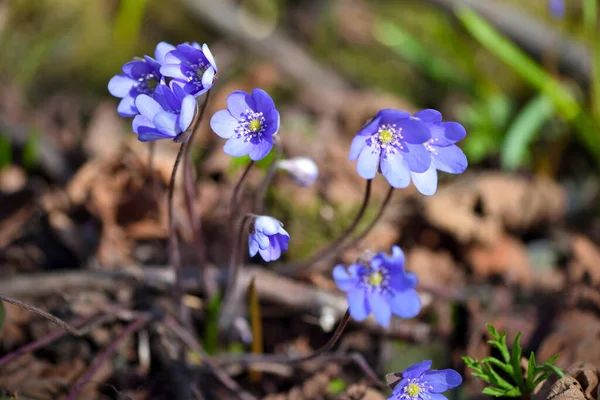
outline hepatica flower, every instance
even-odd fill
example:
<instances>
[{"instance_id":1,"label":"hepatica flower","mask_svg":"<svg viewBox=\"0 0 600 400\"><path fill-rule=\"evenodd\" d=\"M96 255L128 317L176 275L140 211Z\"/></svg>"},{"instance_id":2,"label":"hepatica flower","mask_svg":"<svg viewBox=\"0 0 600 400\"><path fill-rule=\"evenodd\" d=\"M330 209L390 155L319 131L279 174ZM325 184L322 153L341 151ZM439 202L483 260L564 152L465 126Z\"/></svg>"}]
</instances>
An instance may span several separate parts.
<instances>
[{"instance_id":1,"label":"hepatica flower","mask_svg":"<svg viewBox=\"0 0 600 400\"><path fill-rule=\"evenodd\" d=\"M339 288L347 293L350 314L356 321L363 321L372 312L380 325L387 327L393 314L402 318L413 318L420 312L421 304L418 294L414 288L418 282L415 274L406 272L404 267L405 259L403 252L399 247L393 246L391 257L383 252L376 254L370 261L368 266L361 264L352 264L347 269L342 265L336 266L333 271L333 277L336 284Z\"/></svg>"},{"instance_id":2,"label":"hepatica flower","mask_svg":"<svg viewBox=\"0 0 600 400\"><path fill-rule=\"evenodd\" d=\"M410 182L410 172L426 172L430 165L432 159L422 144L431 138L428 128L421 121L411 118L408 112L390 109L385 109L378 112L375 118L364 126L355 137L352 142L349 157L350 161L357 160L357 170L360 176L366 179L373 179L378 171L382 173L392 187L399 188L407 187Z\"/></svg>"},{"instance_id":3,"label":"hepatica flower","mask_svg":"<svg viewBox=\"0 0 600 400\"><path fill-rule=\"evenodd\" d=\"M273 136L277 133L280 123L279 113L276 109L273 100L263 89L254 89L251 94L241 91L234 91L228 96L227 103L228 109L219 111L212 116L210 123L211 127L216 134L223 138L228 139L223 150L228 154L235 157L249 155L252 160L256 161L265 157L271 150L273 146Z\"/></svg>"},{"instance_id":4,"label":"hepatica flower","mask_svg":"<svg viewBox=\"0 0 600 400\"><path fill-rule=\"evenodd\" d=\"M259 216L251 223L249 239L248 238L250 258L254 256L258 253L266 262L277 260L281 256L281 252L288 250L288 243L290 239L289 235L285 230L282 223L276 219L268 216Z\"/></svg>"},{"instance_id":5,"label":"hepatica flower","mask_svg":"<svg viewBox=\"0 0 600 400\"><path fill-rule=\"evenodd\" d=\"M431 163L429 167L426 171L418 172L412 171L411 175L413 182L418 190L423 194L430 195L434 194L437 188L437 170L453 174L459 174L465 171L468 164L466 156L462 151L455 143L463 139L466 135L465 128L459 123L450 121L442 122L442 116L440 112L432 109L427 109L416 113L413 117L423 122L429 129L431 137L428 141L423 144L424 148L428 151L431 158Z\"/></svg>"},{"instance_id":6,"label":"hepatica flower","mask_svg":"<svg viewBox=\"0 0 600 400\"><path fill-rule=\"evenodd\" d=\"M305 157L298 157L294 158L277 161L277 168L287 171L290 176L299 185L307 187L312 185L318 177L319 171L318 167L312 159Z\"/></svg>"},{"instance_id":7,"label":"hepatica flower","mask_svg":"<svg viewBox=\"0 0 600 400\"><path fill-rule=\"evenodd\" d=\"M187 95L180 86L173 84L169 86L162 84L155 89L154 98L147 95L139 95L136 99L135 104L140 113L134 119L132 124L134 132L138 135L138 139L143 142L161 139L176 139L190 127L196 111L196 99L191 95Z\"/></svg>"},{"instance_id":8,"label":"hepatica flower","mask_svg":"<svg viewBox=\"0 0 600 400\"><path fill-rule=\"evenodd\" d=\"M122 68L123 73L116 75L109 81L108 88L109 92L115 97L122 98L117 110L119 114L124 117L132 117L139 113L135 103L136 98L142 94L153 97L155 90L161 82L163 77L160 71L161 65L167 52L173 50L174 46L164 42L160 42L155 49L155 59L145 55L142 59L136 59L125 64Z\"/></svg>"},{"instance_id":9,"label":"hepatica flower","mask_svg":"<svg viewBox=\"0 0 600 400\"><path fill-rule=\"evenodd\" d=\"M187 94L198 96L206 92L212 87L217 71L216 63L206 43L201 46L195 42L191 44L187 43L178 45L175 49L166 54L163 65L159 71L166 77L170 77L180 85Z\"/></svg>"},{"instance_id":10,"label":"hepatica flower","mask_svg":"<svg viewBox=\"0 0 600 400\"><path fill-rule=\"evenodd\" d=\"M462 383L462 378L459 373L451 369L439 370L430 370L433 361L427 360L407 368L402 374L402 378L394 388L391 396L387 400L444 400L448 399L441 393L458 386Z\"/></svg>"}]
</instances>

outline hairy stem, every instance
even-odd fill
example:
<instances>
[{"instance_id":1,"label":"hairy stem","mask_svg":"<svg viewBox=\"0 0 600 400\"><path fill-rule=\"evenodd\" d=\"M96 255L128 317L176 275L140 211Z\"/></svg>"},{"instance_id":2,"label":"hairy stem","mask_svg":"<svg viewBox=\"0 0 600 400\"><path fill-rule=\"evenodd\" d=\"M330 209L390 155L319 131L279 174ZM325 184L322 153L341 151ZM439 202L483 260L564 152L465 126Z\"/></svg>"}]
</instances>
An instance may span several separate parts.
<instances>
[{"instance_id":1,"label":"hairy stem","mask_svg":"<svg viewBox=\"0 0 600 400\"><path fill-rule=\"evenodd\" d=\"M239 204L239 196L242 189L244 185L248 175L254 163L252 160L247 166L244 171L242 175L236 185L232 194L230 205L230 234L234 234L233 230L235 226L235 221L239 212L238 208Z\"/></svg>"},{"instance_id":2,"label":"hairy stem","mask_svg":"<svg viewBox=\"0 0 600 400\"><path fill-rule=\"evenodd\" d=\"M277 162L283 151L283 149L279 134L275 138L274 142L276 150L275 154L271 163L269 166L264 178L257 192L254 203L254 209L257 214L262 214L264 210L265 206L265 199L268 188L272 181L276 171Z\"/></svg>"},{"instance_id":3,"label":"hairy stem","mask_svg":"<svg viewBox=\"0 0 600 400\"><path fill-rule=\"evenodd\" d=\"M256 397L246 391L241 387L224 371L217 365L203 349L192 334L185 329L177 320L170 315L167 314L165 326L178 336L178 338L190 348L200 354L203 358L203 360L218 380L229 390L242 400L257 400Z\"/></svg>"},{"instance_id":4,"label":"hairy stem","mask_svg":"<svg viewBox=\"0 0 600 400\"><path fill-rule=\"evenodd\" d=\"M349 238L356 229L366 210L370 198L371 192L372 180L367 180L363 201L357 214L349 227L334 241L325 248L319 252L309 260L305 262L294 263L280 270L283 274L288 275L296 273L296 271L307 269L319 261L324 260L336 254L345 240Z\"/></svg>"},{"instance_id":5,"label":"hairy stem","mask_svg":"<svg viewBox=\"0 0 600 400\"><path fill-rule=\"evenodd\" d=\"M127 337L143 327L151 320L151 316L148 314L142 314L124 329L122 333L116 337L103 352L97 357L92 365L78 382L73 390L69 394L65 400L74 400L77 396L93 378L93 377L98 371L102 365L117 349L120 343Z\"/></svg>"},{"instance_id":6,"label":"hairy stem","mask_svg":"<svg viewBox=\"0 0 600 400\"><path fill-rule=\"evenodd\" d=\"M243 238L244 238L244 228L246 224L249 220L256 215L251 214L247 214L242 220L239 226L237 234L236 239L233 243L233 248L232 248L228 265L229 277L226 288L226 297L235 287L237 282L237 278L239 273L239 269L241 264L240 258Z\"/></svg>"}]
</instances>

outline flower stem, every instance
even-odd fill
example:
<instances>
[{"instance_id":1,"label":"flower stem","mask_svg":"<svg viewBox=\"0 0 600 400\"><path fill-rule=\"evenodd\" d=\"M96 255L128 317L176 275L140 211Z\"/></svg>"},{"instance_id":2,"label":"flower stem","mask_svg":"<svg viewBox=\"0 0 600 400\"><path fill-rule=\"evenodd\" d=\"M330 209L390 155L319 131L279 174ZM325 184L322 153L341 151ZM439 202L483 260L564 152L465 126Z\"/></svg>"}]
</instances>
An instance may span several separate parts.
<instances>
[{"instance_id":1,"label":"flower stem","mask_svg":"<svg viewBox=\"0 0 600 400\"><path fill-rule=\"evenodd\" d=\"M254 209L257 214L262 214L264 210L265 206L264 202L265 202L266 193L271 182L275 174L276 170L277 162L283 151L283 149L279 134L274 139L274 143L276 150L275 154L256 195L254 203Z\"/></svg>"},{"instance_id":2,"label":"flower stem","mask_svg":"<svg viewBox=\"0 0 600 400\"><path fill-rule=\"evenodd\" d=\"M355 247L362 241L373 228L380 220L385 210L391 199L392 195L394 191L394 188L390 186L385 198L381 205L377 214L371 223L356 237L350 242L343 246L342 251L344 251L350 248Z\"/></svg>"},{"instance_id":3,"label":"flower stem","mask_svg":"<svg viewBox=\"0 0 600 400\"><path fill-rule=\"evenodd\" d=\"M306 269L319 261L326 259L337 253L342 243L351 236L357 227L366 210L370 197L371 192L372 180L367 180L363 201L359 210L352 223L340 236L327 247L319 252L308 261L295 263L285 267L280 270L284 275L288 275L293 274L297 271Z\"/></svg>"},{"instance_id":4,"label":"flower stem","mask_svg":"<svg viewBox=\"0 0 600 400\"><path fill-rule=\"evenodd\" d=\"M235 288L237 281L238 276L241 262L240 258L242 245L242 241L244 237L244 228L246 224L250 219L254 217L254 213L245 215L240 224L237 234L237 239L233 242L233 246L232 248L228 265L228 271L229 271L227 284L225 292L226 296L225 301L224 299L223 304L227 304L227 299Z\"/></svg>"},{"instance_id":5,"label":"flower stem","mask_svg":"<svg viewBox=\"0 0 600 400\"><path fill-rule=\"evenodd\" d=\"M181 263L181 259L178 242L174 214L174 190L177 171L186 147L187 141L184 141L181 145L176 157L170 180L168 194L168 209L169 231L169 248L168 246L169 262L174 270L175 276L174 291L173 295L175 308L179 316L183 320L185 320L185 310L182 303L183 289L183 280Z\"/></svg>"},{"instance_id":6,"label":"flower stem","mask_svg":"<svg viewBox=\"0 0 600 400\"><path fill-rule=\"evenodd\" d=\"M92 379L93 377L98 371L102 365L117 349L120 343L127 337L143 327L151 320L151 316L148 314L142 314L124 329L122 333L118 336L113 341L95 360L92 366L88 370L82 379L80 379L73 390L69 394L65 400L73 400L77 398L77 396Z\"/></svg>"},{"instance_id":7,"label":"flower stem","mask_svg":"<svg viewBox=\"0 0 600 400\"><path fill-rule=\"evenodd\" d=\"M234 223L236 218L238 214L239 199L239 195L244 185L248 175L251 169L254 164L254 161L251 161L247 166L244 171L242 175L236 185L233 192L230 203L230 223L231 233L233 233Z\"/></svg>"},{"instance_id":8,"label":"flower stem","mask_svg":"<svg viewBox=\"0 0 600 400\"><path fill-rule=\"evenodd\" d=\"M192 230L194 247L196 251L200 268L203 278L202 280L205 292L210 299L217 290L210 285L210 280L207 275L206 258L206 250L204 240L202 233L201 219L194 206L196 201L195 190L195 176L190 155L191 144L200 126L208 105L211 89L206 94L205 99L195 117L191 127L191 134L187 141L188 143L184 152L183 161L184 189L186 207Z\"/></svg>"}]
</instances>

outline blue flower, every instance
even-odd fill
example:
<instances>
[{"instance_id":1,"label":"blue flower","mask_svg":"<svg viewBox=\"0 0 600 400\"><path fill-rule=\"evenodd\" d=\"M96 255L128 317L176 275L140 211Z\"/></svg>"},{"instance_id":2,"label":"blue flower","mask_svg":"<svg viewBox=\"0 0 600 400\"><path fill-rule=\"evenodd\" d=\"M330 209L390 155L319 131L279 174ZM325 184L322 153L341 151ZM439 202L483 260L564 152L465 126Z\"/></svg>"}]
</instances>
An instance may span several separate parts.
<instances>
[{"instance_id":1,"label":"blue flower","mask_svg":"<svg viewBox=\"0 0 600 400\"><path fill-rule=\"evenodd\" d=\"M421 304L418 294L414 288L418 282L415 274L406 272L404 267L405 259L402 250L394 245L391 257L383 252L376 254L370 261L368 266L361 264L351 264L346 271L343 265L336 266L333 271L333 277L336 284L339 288L347 293L350 313L355 320L362 321L372 312L380 325L387 327L393 314L403 318L413 318L420 312Z\"/></svg>"},{"instance_id":2,"label":"blue flower","mask_svg":"<svg viewBox=\"0 0 600 400\"><path fill-rule=\"evenodd\" d=\"M398 188L407 187L410 183L410 172L425 172L430 166L431 158L422 144L431 138L428 128L421 121L411 118L408 112L390 109L385 109L378 112L374 119L365 125L354 138L351 145L349 158L350 162L358 159L357 168L359 175L365 179L373 179L380 170L391 186Z\"/></svg>"},{"instance_id":3,"label":"blue flower","mask_svg":"<svg viewBox=\"0 0 600 400\"><path fill-rule=\"evenodd\" d=\"M168 86L161 84L155 89L154 98L143 94L137 97L135 103L140 114L135 117L132 124L134 132L138 135L138 139L143 142L161 139L177 139L180 134L187 131L193 120L196 110L197 104L194 96L186 94L181 87L175 84Z\"/></svg>"},{"instance_id":4,"label":"blue flower","mask_svg":"<svg viewBox=\"0 0 600 400\"><path fill-rule=\"evenodd\" d=\"M178 45L176 49L167 53L160 71L165 77L170 77L180 85L187 94L191 94L195 96L199 96L209 90L213 85L217 72L217 67L214 59L206 43L201 46L195 42L191 44L187 43Z\"/></svg>"},{"instance_id":5,"label":"blue flower","mask_svg":"<svg viewBox=\"0 0 600 400\"><path fill-rule=\"evenodd\" d=\"M156 46L154 58L145 55L143 59L136 59L127 63L122 67L123 73L116 75L109 81L108 88L109 92L115 97L122 98L117 110L119 114L124 117L132 117L139 113L135 103L135 99L142 94L152 97L157 86L162 82L164 83L162 74L160 72L161 64L164 60L165 55L175 47L165 42L161 42Z\"/></svg>"},{"instance_id":6,"label":"blue flower","mask_svg":"<svg viewBox=\"0 0 600 400\"><path fill-rule=\"evenodd\" d=\"M460 374L454 370L450 369L440 370L430 370L433 361L427 360L407 368L402 374L402 378L394 388L391 397L387 400L444 400L448 399L441 393L458 386L462 383L462 378Z\"/></svg>"},{"instance_id":7,"label":"blue flower","mask_svg":"<svg viewBox=\"0 0 600 400\"><path fill-rule=\"evenodd\" d=\"M280 256L282 251L286 251L288 247L288 243L290 239L289 235L283 228L283 224L274 218L267 216L258 216L252 223L250 229L251 232L248 240L250 257L256 256L257 251L266 262L277 260Z\"/></svg>"},{"instance_id":8,"label":"blue flower","mask_svg":"<svg viewBox=\"0 0 600 400\"><path fill-rule=\"evenodd\" d=\"M277 168L282 169L287 171L290 177L299 185L307 187L312 185L318 177L319 171L318 167L312 159L305 157L297 157L294 158L277 161Z\"/></svg>"},{"instance_id":9,"label":"blue flower","mask_svg":"<svg viewBox=\"0 0 600 400\"><path fill-rule=\"evenodd\" d=\"M437 188L438 179L436 170L454 174L460 174L466 170L468 164L466 156L462 151L455 143L463 139L466 135L465 128L460 124L456 122L442 122L442 116L440 112L432 109L426 109L416 113L413 117L423 121L429 129L431 137L424 145L431 157L431 165L426 171L418 173L416 172L411 172L412 181L421 194L430 195L434 194Z\"/></svg>"},{"instance_id":10,"label":"blue flower","mask_svg":"<svg viewBox=\"0 0 600 400\"><path fill-rule=\"evenodd\" d=\"M562 19L565 17L566 9L564 0L548 0L548 8L552 16L558 19Z\"/></svg>"},{"instance_id":11,"label":"blue flower","mask_svg":"<svg viewBox=\"0 0 600 400\"><path fill-rule=\"evenodd\" d=\"M228 139L224 147L225 153L235 157L249 155L252 160L256 161L265 157L271 150L273 146L273 136L277 133L280 123L280 117L270 96L263 89L254 89L251 95L242 91L234 91L228 96L227 103L228 109L219 111L212 116L210 123L211 127L216 134L223 138Z\"/></svg>"}]
</instances>

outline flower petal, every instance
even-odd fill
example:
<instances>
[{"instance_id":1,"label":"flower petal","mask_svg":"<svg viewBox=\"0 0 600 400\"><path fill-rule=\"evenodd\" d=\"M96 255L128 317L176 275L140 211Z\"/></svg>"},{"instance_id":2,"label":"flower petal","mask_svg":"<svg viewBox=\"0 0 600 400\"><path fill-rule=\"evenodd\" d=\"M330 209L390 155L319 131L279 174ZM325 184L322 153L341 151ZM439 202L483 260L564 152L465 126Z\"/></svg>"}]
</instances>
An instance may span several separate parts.
<instances>
[{"instance_id":1,"label":"flower petal","mask_svg":"<svg viewBox=\"0 0 600 400\"><path fill-rule=\"evenodd\" d=\"M123 117L132 117L139 114L138 110L135 105L135 99L130 96L125 96L119 103L117 110L118 114Z\"/></svg>"},{"instance_id":2,"label":"flower petal","mask_svg":"<svg viewBox=\"0 0 600 400\"><path fill-rule=\"evenodd\" d=\"M421 307L421 302L418 293L413 289L390 293L389 302L392 313L402 318L412 318L419 314Z\"/></svg>"},{"instance_id":3,"label":"flower petal","mask_svg":"<svg viewBox=\"0 0 600 400\"><path fill-rule=\"evenodd\" d=\"M423 145L417 144L405 144L403 149L401 151L404 158L408 165L410 171L415 172L421 173L426 171L430 166L432 162L431 157L431 153Z\"/></svg>"},{"instance_id":4,"label":"flower petal","mask_svg":"<svg viewBox=\"0 0 600 400\"><path fill-rule=\"evenodd\" d=\"M435 147L435 151L439 154L434 155L434 162L437 169L444 172L455 174L459 174L465 171L468 165L467 159L465 155L459 147L455 145L444 147Z\"/></svg>"},{"instance_id":5,"label":"flower petal","mask_svg":"<svg viewBox=\"0 0 600 400\"><path fill-rule=\"evenodd\" d=\"M442 114L438 111L434 109L425 109L423 110L418 112L414 114L414 117L418 118L424 122L429 123L437 123L442 121Z\"/></svg>"},{"instance_id":6,"label":"flower petal","mask_svg":"<svg viewBox=\"0 0 600 400\"><path fill-rule=\"evenodd\" d=\"M255 110L256 106L254 101L251 96L247 93L242 91L234 91L228 96L227 101L228 108L232 116L237 119L241 119L241 114L249 110Z\"/></svg>"},{"instance_id":7,"label":"flower petal","mask_svg":"<svg viewBox=\"0 0 600 400\"><path fill-rule=\"evenodd\" d=\"M352 276L346 269L343 265L337 265L333 270L333 278L338 288L343 291L347 292L351 290L356 289L360 281L359 276Z\"/></svg>"},{"instance_id":8,"label":"flower petal","mask_svg":"<svg viewBox=\"0 0 600 400\"><path fill-rule=\"evenodd\" d=\"M181 106L181 112L178 119L178 124L181 132L185 132L190 127L193 120L196 112L197 104L196 99L192 95L188 95L184 97Z\"/></svg>"},{"instance_id":9,"label":"flower petal","mask_svg":"<svg viewBox=\"0 0 600 400\"><path fill-rule=\"evenodd\" d=\"M423 373L431 368L432 364L432 360L426 360L419 363L413 365L404 370L402 374L403 379L408 378L412 379L420 377Z\"/></svg>"},{"instance_id":10,"label":"flower petal","mask_svg":"<svg viewBox=\"0 0 600 400\"><path fill-rule=\"evenodd\" d=\"M164 76L169 77L183 81L187 81L187 77L184 74L179 64L163 64L160 69L160 73ZM171 54L170 52L165 58L167 60Z\"/></svg>"},{"instance_id":11,"label":"flower petal","mask_svg":"<svg viewBox=\"0 0 600 400\"><path fill-rule=\"evenodd\" d=\"M449 140L455 143L461 140L466 136L466 132L465 128L461 124L457 122L450 121L448 122L444 122L440 124L444 129L444 136Z\"/></svg>"},{"instance_id":12,"label":"flower petal","mask_svg":"<svg viewBox=\"0 0 600 400\"><path fill-rule=\"evenodd\" d=\"M220 110L214 114L210 121L210 125L212 130L219 136L226 139L230 138L231 136L235 134L235 129L238 125L238 121L230 114L228 110Z\"/></svg>"},{"instance_id":13,"label":"flower petal","mask_svg":"<svg viewBox=\"0 0 600 400\"><path fill-rule=\"evenodd\" d=\"M357 134L357 135L364 136L370 136L374 134L378 129L379 128L381 119L377 116L376 117L365 123L361 129Z\"/></svg>"},{"instance_id":14,"label":"flower petal","mask_svg":"<svg viewBox=\"0 0 600 400\"><path fill-rule=\"evenodd\" d=\"M281 226L280 222L276 219L268 216L259 216L255 221L255 229L264 233L267 235L273 235L279 232Z\"/></svg>"},{"instance_id":15,"label":"flower petal","mask_svg":"<svg viewBox=\"0 0 600 400\"><path fill-rule=\"evenodd\" d=\"M175 50L175 46L172 45L166 42L162 41L162 42L158 43L155 49L154 56L155 60L160 64L162 65L164 62L165 55L169 52L173 50Z\"/></svg>"},{"instance_id":16,"label":"flower petal","mask_svg":"<svg viewBox=\"0 0 600 400\"><path fill-rule=\"evenodd\" d=\"M357 167L358 174L365 179L373 179L378 171L380 160L380 156L381 150L378 148L374 148L367 145L360 153L358 158Z\"/></svg>"},{"instance_id":17,"label":"flower petal","mask_svg":"<svg viewBox=\"0 0 600 400\"><path fill-rule=\"evenodd\" d=\"M425 195L432 195L436 192L438 180L436 168L436 163L432 162L428 170L422 173L411 172L412 179L415 186L419 192Z\"/></svg>"},{"instance_id":18,"label":"flower petal","mask_svg":"<svg viewBox=\"0 0 600 400\"><path fill-rule=\"evenodd\" d=\"M431 138L431 134L427 125L419 120L406 118L395 122L398 127L402 129L401 133L405 142L412 144L422 144Z\"/></svg>"},{"instance_id":19,"label":"flower petal","mask_svg":"<svg viewBox=\"0 0 600 400\"><path fill-rule=\"evenodd\" d=\"M202 47L202 51L207 60L215 70L216 71L218 70L216 62L207 44L203 44Z\"/></svg>"},{"instance_id":20,"label":"flower petal","mask_svg":"<svg viewBox=\"0 0 600 400\"><path fill-rule=\"evenodd\" d=\"M138 136L138 140L142 142L146 142L156 140L163 139L167 138L162 133L158 131L151 121L141 115L136 115L132 122L132 126L133 130Z\"/></svg>"},{"instance_id":21,"label":"flower petal","mask_svg":"<svg viewBox=\"0 0 600 400\"><path fill-rule=\"evenodd\" d=\"M261 112L265 114L270 113L271 110L275 108L275 105L272 99L267 92L259 88L255 88L252 92L252 98L254 99L256 106L256 111Z\"/></svg>"},{"instance_id":22,"label":"flower petal","mask_svg":"<svg viewBox=\"0 0 600 400\"><path fill-rule=\"evenodd\" d=\"M289 234L283 229L281 229L279 233L274 236L277 240L279 244L282 251L287 251L290 238Z\"/></svg>"},{"instance_id":23,"label":"flower petal","mask_svg":"<svg viewBox=\"0 0 600 400\"><path fill-rule=\"evenodd\" d=\"M357 159L361 151L366 146L366 142L370 137L371 136L356 135L352 141L350 148L349 157L349 161L353 161Z\"/></svg>"},{"instance_id":24,"label":"flower petal","mask_svg":"<svg viewBox=\"0 0 600 400\"><path fill-rule=\"evenodd\" d=\"M410 185L410 171L407 163L400 152L390 154L386 157L382 157L381 162L381 172L392 187L397 188L404 188Z\"/></svg>"},{"instance_id":25,"label":"flower petal","mask_svg":"<svg viewBox=\"0 0 600 400\"><path fill-rule=\"evenodd\" d=\"M268 262L276 260L281 256L281 249L278 242L275 237L271 236L269 239L269 246L265 249L259 249L259 252L264 261Z\"/></svg>"},{"instance_id":26,"label":"flower petal","mask_svg":"<svg viewBox=\"0 0 600 400\"><path fill-rule=\"evenodd\" d=\"M383 109L378 112L377 116L380 120L379 125L386 124L397 124L401 121L409 121L410 113L402 110L392 109Z\"/></svg>"},{"instance_id":27,"label":"flower petal","mask_svg":"<svg viewBox=\"0 0 600 400\"><path fill-rule=\"evenodd\" d=\"M247 141L243 138L238 138L233 136L228 139L223 148L225 152L229 155L236 157L247 155L251 149L253 145L251 142Z\"/></svg>"},{"instance_id":28,"label":"flower petal","mask_svg":"<svg viewBox=\"0 0 600 400\"><path fill-rule=\"evenodd\" d=\"M446 369L442 370L434 370L426 371L423 375L423 380L426 386L431 386L431 392L436 393L441 393L447 390L454 388L458 386L462 383L462 378L460 374L454 370L450 369Z\"/></svg>"},{"instance_id":29,"label":"flower petal","mask_svg":"<svg viewBox=\"0 0 600 400\"><path fill-rule=\"evenodd\" d=\"M374 315L377 321L381 326L385 327L389 326L390 321L391 317L391 310L390 305L387 300L383 295L378 292L374 291L369 293L366 295L369 305L370 310Z\"/></svg>"},{"instance_id":30,"label":"flower petal","mask_svg":"<svg viewBox=\"0 0 600 400\"><path fill-rule=\"evenodd\" d=\"M111 95L119 98L123 98L127 96L137 81L129 77L124 74L120 74L112 77L108 84L108 89Z\"/></svg>"},{"instance_id":31,"label":"flower petal","mask_svg":"<svg viewBox=\"0 0 600 400\"><path fill-rule=\"evenodd\" d=\"M202 80L201 80L203 88L201 92L202 93L203 93L207 91L213 86L216 74L215 69L211 67L209 67L203 74L202 76Z\"/></svg>"},{"instance_id":32,"label":"flower petal","mask_svg":"<svg viewBox=\"0 0 600 400\"><path fill-rule=\"evenodd\" d=\"M273 140L271 136L264 136L257 144L253 144L248 153L252 161L257 161L262 159L267 156L273 147Z\"/></svg>"},{"instance_id":33,"label":"flower petal","mask_svg":"<svg viewBox=\"0 0 600 400\"><path fill-rule=\"evenodd\" d=\"M365 320L368 315L368 310L365 296L365 292L363 288L358 288L348 292L347 297L351 316L357 321L361 321Z\"/></svg>"},{"instance_id":34,"label":"flower petal","mask_svg":"<svg viewBox=\"0 0 600 400\"><path fill-rule=\"evenodd\" d=\"M152 121L157 113L163 112L163 108L161 106L157 101L150 97L146 95L139 95L135 100L135 104L141 115Z\"/></svg>"},{"instance_id":35,"label":"flower petal","mask_svg":"<svg viewBox=\"0 0 600 400\"><path fill-rule=\"evenodd\" d=\"M258 243L257 242L254 237L254 235L249 235L248 239L249 255L250 257L254 257L257 253L259 249Z\"/></svg>"},{"instance_id":36,"label":"flower petal","mask_svg":"<svg viewBox=\"0 0 600 400\"><path fill-rule=\"evenodd\" d=\"M178 129L177 120L177 116L173 114L163 111L156 114L153 120L152 120L158 130L163 133L167 136L171 137L175 137L182 132Z\"/></svg>"}]
</instances>

